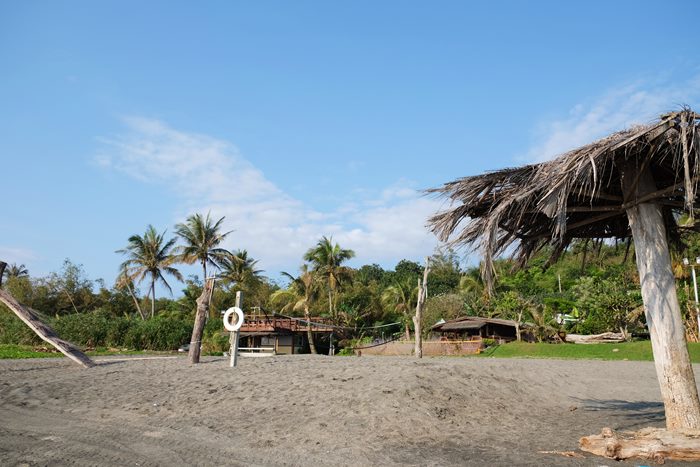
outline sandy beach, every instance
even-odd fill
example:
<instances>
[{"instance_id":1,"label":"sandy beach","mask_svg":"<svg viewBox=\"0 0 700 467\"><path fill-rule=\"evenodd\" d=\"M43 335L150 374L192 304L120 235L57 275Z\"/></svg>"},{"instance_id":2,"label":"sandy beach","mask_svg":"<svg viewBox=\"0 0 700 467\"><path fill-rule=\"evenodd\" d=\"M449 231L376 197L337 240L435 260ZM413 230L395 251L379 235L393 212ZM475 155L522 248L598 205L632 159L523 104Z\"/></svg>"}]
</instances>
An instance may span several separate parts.
<instances>
[{"instance_id":1,"label":"sandy beach","mask_svg":"<svg viewBox=\"0 0 700 467\"><path fill-rule=\"evenodd\" d=\"M570 458L540 452L577 450L579 437L596 433L606 426L621 430L663 425L663 409L652 362L622 362L455 358L339 357L301 355L241 359L238 368L230 369L225 358L210 358L193 367L182 358L116 360L102 357L98 367L85 371L66 359L0 360L0 465L468 465L552 465L581 466L653 464L646 462L616 462L585 454L585 458Z\"/></svg>"}]
</instances>

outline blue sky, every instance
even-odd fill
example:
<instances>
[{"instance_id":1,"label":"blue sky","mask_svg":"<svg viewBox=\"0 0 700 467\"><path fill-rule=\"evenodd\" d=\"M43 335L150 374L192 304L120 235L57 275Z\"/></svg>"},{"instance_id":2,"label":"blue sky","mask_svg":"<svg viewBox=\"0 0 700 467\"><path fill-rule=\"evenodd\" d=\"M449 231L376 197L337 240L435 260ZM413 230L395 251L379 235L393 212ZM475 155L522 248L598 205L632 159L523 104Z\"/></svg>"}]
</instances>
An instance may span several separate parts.
<instances>
[{"instance_id":1,"label":"blue sky","mask_svg":"<svg viewBox=\"0 0 700 467\"><path fill-rule=\"evenodd\" d=\"M168 230L194 211L226 217L226 229L233 229L226 247L248 249L270 276L298 269L303 252L325 234L357 252L354 266L375 262L392 268L400 258L419 260L431 252L437 243L424 227L426 218L442 204L417 192L458 177L544 159L636 122L643 123L684 103L700 108L700 58L696 40L700 4L694 1L634 2L411 2L399 1L313 2L6 1L0 3L0 167L4 195L0 208L0 259L26 264L35 276L59 269L65 257L82 264L90 277L113 281L121 257L115 254L131 234L143 232L148 224Z\"/></svg>"}]
</instances>

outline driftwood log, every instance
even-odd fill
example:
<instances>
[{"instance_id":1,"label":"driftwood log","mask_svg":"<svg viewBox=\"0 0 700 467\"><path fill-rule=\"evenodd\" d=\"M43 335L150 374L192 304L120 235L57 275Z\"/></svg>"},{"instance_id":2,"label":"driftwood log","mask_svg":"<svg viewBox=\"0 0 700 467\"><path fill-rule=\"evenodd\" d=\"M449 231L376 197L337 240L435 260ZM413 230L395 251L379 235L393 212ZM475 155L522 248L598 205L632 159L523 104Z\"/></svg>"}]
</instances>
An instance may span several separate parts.
<instances>
[{"instance_id":1,"label":"driftwood log","mask_svg":"<svg viewBox=\"0 0 700 467\"><path fill-rule=\"evenodd\" d=\"M54 330L43 322L38 316L29 309L23 306L18 302L10 294L5 291L0 289L0 301L4 304L12 311L42 339L53 346L69 358L84 367L89 368L95 365L93 361L73 344L58 337Z\"/></svg>"},{"instance_id":2,"label":"driftwood log","mask_svg":"<svg viewBox=\"0 0 700 467\"><path fill-rule=\"evenodd\" d=\"M565 342L580 344L607 343L619 343L625 341L625 336L621 333L606 332L601 334L589 335L567 334L565 338Z\"/></svg>"},{"instance_id":3,"label":"driftwood log","mask_svg":"<svg viewBox=\"0 0 700 467\"><path fill-rule=\"evenodd\" d=\"M622 460L636 458L654 461L658 463L663 463L667 460L700 461L700 430L678 430L670 431L658 428L647 428L637 432L623 432L617 433L609 428L604 428L600 435L596 435L580 438L580 449L593 454L617 460Z\"/></svg>"}]
</instances>

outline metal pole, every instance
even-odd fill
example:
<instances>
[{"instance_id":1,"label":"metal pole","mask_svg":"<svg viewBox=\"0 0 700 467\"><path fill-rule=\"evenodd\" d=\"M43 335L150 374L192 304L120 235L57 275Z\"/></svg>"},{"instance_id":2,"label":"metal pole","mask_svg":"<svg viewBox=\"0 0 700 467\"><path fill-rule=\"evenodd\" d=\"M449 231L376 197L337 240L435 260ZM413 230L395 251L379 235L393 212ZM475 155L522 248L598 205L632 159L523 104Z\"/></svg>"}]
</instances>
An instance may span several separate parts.
<instances>
[{"instance_id":1,"label":"metal pole","mask_svg":"<svg viewBox=\"0 0 700 467\"><path fill-rule=\"evenodd\" d=\"M239 335L239 331L235 331L230 333L230 367L236 367L238 358ZM241 308L242 298L242 292L237 290L236 294L235 307L243 309Z\"/></svg>"},{"instance_id":2,"label":"metal pole","mask_svg":"<svg viewBox=\"0 0 700 467\"><path fill-rule=\"evenodd\" d=\"M695 265L691 266L694 289L695 307L696 314L696 318L698 325L698 329L699 337L700 339L700 309L698 299L698 288L696 276Z\"/></svg>"}]
</instances>

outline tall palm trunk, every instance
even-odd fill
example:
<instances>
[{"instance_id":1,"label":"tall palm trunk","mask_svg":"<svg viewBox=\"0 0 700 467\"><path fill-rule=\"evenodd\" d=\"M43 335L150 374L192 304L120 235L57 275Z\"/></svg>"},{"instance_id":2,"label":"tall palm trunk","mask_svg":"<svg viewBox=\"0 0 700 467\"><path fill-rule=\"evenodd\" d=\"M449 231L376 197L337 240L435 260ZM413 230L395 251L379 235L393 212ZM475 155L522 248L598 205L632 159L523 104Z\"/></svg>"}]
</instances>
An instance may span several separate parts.
<instances>
[{"instance_id":1,"label":"tall palm trunk","mask_svg":"<svg viewBox=\"0 0 700 467\"><path fill-rule=\"evenodd\" d=\"M214 317L213 313L214 313L211 305L213 297L213 290L212 288L212 293L209 295L207 307L208 309L208 313L207 318L212 318ZM203 271L203 283L206 284L207 280L207 272L206 261L202 261Z\"/></svg>"},{"instance_id":2,"label":"tall palm trunk","mask_svg":"<svg viewBox=\"0 0 700 467\"><path fill-rule=\"evenodd\" d=\"M151 286L151 318L154 318L155 312L155 277L152 281Z\"/></svg>"},{"instance_id":3,"label":"tall palm trunk","mask_svg":"<svg viewBox=\"0 0 700 467\"><path fill-rule=\"evenodd\" d=\"M332 297L332 290L329 285L328 297L329 299L329 313L332 319L335 321L335 317L333 304Z\"/></svg>"},{"instance_id":4,"label":"tall palm trunk","mask_svg":"<svg viewBox=\"0 0 700 467\"><path fill-rule=\"evenodd\" d=\"M307 337L309 344L311 354L318 354L315 346L313 334L312 329L310 313L308 305L305 305L304 308L305 318L307 322Z\"/></svg>"}]
</instances>

